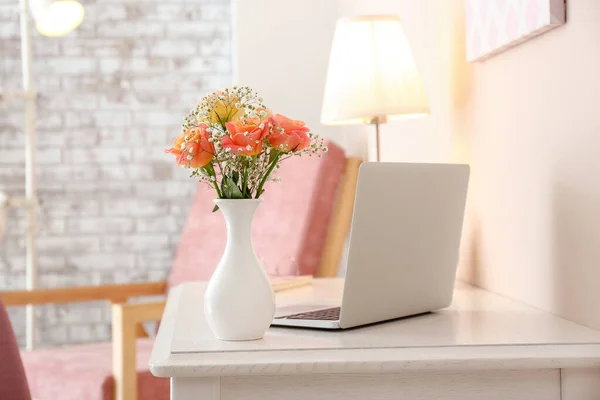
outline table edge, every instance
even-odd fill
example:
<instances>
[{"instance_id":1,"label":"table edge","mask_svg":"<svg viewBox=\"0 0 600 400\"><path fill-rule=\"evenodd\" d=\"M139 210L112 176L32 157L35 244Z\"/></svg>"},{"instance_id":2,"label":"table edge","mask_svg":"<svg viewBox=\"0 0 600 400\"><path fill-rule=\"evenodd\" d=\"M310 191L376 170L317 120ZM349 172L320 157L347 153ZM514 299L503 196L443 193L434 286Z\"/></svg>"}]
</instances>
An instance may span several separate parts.
<instances>
[{"instance_id":1,"label":"table edge","mask_svg":"<svg viewBox=\"0 0 600 400\"><path fill-rule=\"evenodd\" d=\"M172 345L184 285L179 285L170 290L161 325L152 350L149 367L153 375L160 377L180 377L259 375L284 375L322 373L376 373L397 372L405 370L449 369L521 369L544 368L583 368L600 366L600 342L586 343L472 345L437 347L326 349L304 349L257 351L171 353Z\"/></svg>"},{"instance_id":2,"label":"table edge","mask_svg":"<svg viewBox=\"0 0 600 400\"><path fill-rule=\"evenodd\" d=\"M177 353L158 361L154 358L149 365L152 374L159 377L237 376L246 375L289 375L323 373L343 374L348 373L388 373L412 370L485 370L558 368L583 368L600 367L600 343L583 344L500 345L488 346L438 347L421 348L301 350L258 352L204 353L200 361L197 353Z\"/></svg>"}]
</instances>

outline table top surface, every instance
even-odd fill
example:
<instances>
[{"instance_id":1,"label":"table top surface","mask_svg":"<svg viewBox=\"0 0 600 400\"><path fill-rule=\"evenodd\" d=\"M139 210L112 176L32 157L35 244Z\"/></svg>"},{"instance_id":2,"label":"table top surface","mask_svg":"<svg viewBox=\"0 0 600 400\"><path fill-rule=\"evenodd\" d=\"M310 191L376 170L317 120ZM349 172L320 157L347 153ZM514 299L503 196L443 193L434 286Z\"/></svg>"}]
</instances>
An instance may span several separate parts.
<instances>
[{"instance_id":1,"label":"table top surface","mask_svg":"<svg viewBox=\"0 0 600 400\"><path fill-rule=\"evenodd\" d=\"M342 331L327 331L293 328L271 327L263 340L244 342L228 342L216 340L209 327L203 313L203 296L206 285L205 281L182 284L171 291L150 361L150 369L156 376L211 376L218 375L331 372L348 372L370 370L420 368L524 368L600 365L600 332L574 323L507 298L461 283L457 284L452 305L448 308L433 313ZM302 309L316 305L327 306L339 304L343 287L343 279L315 279L312 285L277 293L277 310Z\"/></svg>"}]
</instances>

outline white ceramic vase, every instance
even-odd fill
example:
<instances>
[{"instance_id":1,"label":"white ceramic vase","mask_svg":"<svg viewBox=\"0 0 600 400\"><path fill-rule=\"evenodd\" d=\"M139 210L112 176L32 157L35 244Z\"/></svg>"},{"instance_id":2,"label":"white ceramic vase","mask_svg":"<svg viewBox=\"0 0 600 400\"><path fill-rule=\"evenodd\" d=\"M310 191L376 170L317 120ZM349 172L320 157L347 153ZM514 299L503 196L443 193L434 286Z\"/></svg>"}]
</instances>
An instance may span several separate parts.
<instances>
[{"instance_id":1,"label":"white ceramic vase","mask_svg":"<svg viewBox=\"0 0 600 400\"><path fill-rule=\"evenodd\" d=\"M204 312L210 327L218 339L229 341L261 340L272 321L275 311L275 302L274 293L268 277L252 246L251 229L254 215L262 200L258 199L218 199L214 201L221 211L225 219L227 227L227 244L223 255L206 289L204 301Z\"/></svg>"}]
</instances>

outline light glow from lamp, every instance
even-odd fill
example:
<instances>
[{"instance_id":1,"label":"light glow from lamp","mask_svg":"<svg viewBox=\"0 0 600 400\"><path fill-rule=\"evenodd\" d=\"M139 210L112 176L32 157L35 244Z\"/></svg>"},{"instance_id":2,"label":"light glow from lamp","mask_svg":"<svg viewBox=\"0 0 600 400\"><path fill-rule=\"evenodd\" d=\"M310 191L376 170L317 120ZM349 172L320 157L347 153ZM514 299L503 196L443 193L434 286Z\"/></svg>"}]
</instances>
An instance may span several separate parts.
<instances>
[{"instance_id":1,"label":"light glow from lamp","mask_svg":"<svg viewBox=\"0 0 600 400\"><path fill-rule=\"evenodd\" d=\"M82 22L84 15L84 8L78 1L72 0L30 0L30 6L31 12L36 22L36 28L42 35L49 36L61 36L77 28Z\"/></svg>"},{"instance_id":2,"label":"light glow from lamp","mask_svg":"<svg viewBox=\"0 0 600 400\"><path fill-rule=\"evenodd\" d=\"M380 123L388 120L424 116L429 114L429 106L412 53L411 49L398 17L393 15L376 15L351 18L342 18L337 22L331 52L322 108L321 122L327 125L372 123L376 118Z\"/></svg>"}]
</instances>

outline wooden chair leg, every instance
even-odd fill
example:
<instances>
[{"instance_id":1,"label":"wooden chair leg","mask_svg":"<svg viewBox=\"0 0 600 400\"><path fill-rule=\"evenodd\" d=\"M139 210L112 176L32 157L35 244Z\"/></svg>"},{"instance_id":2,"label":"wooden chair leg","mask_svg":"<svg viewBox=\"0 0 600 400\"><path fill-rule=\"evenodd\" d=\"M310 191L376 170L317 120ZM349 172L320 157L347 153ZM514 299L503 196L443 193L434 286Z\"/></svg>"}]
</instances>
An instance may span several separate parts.
<instances>
[{"instance_id":1,"label":"wooden chair leg","mask_svg":"<svg viewBox=\"0 0 600 400\"><path fill-rule=\"evenodd\" d=\"M137 383L136 360L136 338L137 324L130 323L130 316L127 316L129 309L127 309L116 304L112 306L112 343L113 373L115 385L115 400L137 400Z\"/></svg>"},{"instance_id":2,"label":"wooden chair leg","mask_svg":"<svg viewBox=\"0 0 600 400\"><path fill-rule=\"evenodd\" d=\"M113 303L111 307L112 315L112 330L113 374L115 385L115 400L137 400L138 396L137 389L136 348L136 339L142 328L141 323L147 321L159 321L162 317L165 306L165 300L143 303Z\"/></svg>"}]
</instances>

